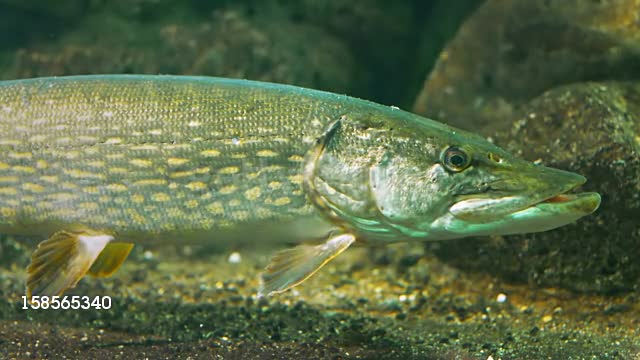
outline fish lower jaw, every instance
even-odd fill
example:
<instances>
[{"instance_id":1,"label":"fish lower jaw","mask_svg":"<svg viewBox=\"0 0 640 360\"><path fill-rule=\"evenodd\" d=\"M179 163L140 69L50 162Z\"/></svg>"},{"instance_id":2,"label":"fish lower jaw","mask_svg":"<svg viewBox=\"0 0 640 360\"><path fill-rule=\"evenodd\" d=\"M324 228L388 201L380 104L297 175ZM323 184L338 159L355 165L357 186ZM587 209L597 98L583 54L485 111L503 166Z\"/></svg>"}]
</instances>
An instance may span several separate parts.
<instances>
[{"instance_id":1,"label":"fish lower jaw","mask_svg":"<svg viewBox=\"0 0 640 360\"><path fill-rule=\"evenodd\" d=\"M578 216L583 216L594 212L599 207L601 199L599 194L594 192L574 193L563 192L531 202L532 201L526 201L521 197L509 196L491 199L489 198L482 198L468 199L458 202L451 207L449 211L455 218L473 223L488 222L497 221L511 217L530 216L543 217L554 214L570 214Z\"/></svg>"},{"instance_id":2,"label":"fish lower jaw","mask_svg":"<svg viewBox=\"0 0 640 360\"><path fill-rule=\"evenodd\" d=\"M581 193L565 193L559 194L536 203L527 208L536 208L549 211L552 210L559 211L580 213L586 215L592 213L597 210L601 202L601 198L599 194L594 192L585 192Z\"/></svg>"}]
</instances>

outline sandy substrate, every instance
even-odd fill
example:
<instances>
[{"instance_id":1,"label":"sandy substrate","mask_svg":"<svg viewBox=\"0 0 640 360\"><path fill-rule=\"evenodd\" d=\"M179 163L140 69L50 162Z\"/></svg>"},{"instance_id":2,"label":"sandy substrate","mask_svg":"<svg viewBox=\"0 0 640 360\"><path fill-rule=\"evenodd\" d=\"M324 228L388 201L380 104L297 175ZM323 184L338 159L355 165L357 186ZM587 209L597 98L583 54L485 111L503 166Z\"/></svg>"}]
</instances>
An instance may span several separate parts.
<instances>
[{"instance_id":1,"label":"sandy substrate","mask_svg":"<svg viewBox=\"0 0 640 360\"><path fill-rule=\"evenodd\" d=\"M463 359L618 358L631 359L640 358L640 303L638 294L621 294L614 296L579 295L556 289L535 289L525 285L508 285L489 276L465 273L441 263L425 252L420 244L409 244L378 249L352 248L314 277L292 291L266 299L256 298L257 275L267 262L270 252L264 250L240 251L241 262L228 262L229 253L213 253L200 249L166 248L145 250L139 247L115 276L105 279L85 279L66 295L110 296L113 304L109 310L22 310L25 253L3 260L0 275L0 358L13 359L69 358L230 359L299 358L360 359Z\"/></svg>"}]
</instances>

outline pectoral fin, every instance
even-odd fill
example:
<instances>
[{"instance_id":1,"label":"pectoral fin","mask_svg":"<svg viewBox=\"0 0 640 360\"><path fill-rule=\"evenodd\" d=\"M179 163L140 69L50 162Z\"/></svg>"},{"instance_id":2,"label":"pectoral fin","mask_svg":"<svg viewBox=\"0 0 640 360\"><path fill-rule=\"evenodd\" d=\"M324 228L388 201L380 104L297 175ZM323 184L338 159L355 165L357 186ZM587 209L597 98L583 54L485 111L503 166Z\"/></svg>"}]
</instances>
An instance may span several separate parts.
<instances>
[{"instance_id":1,"label":"pectoral fin","mask_svg":"<svg viewBox=\"0 0 640 360\"><path fill-rule=\"evenodd\" d=\"M306 245L300 245L294 248L282 251L275 255L270 263L261 275L261 285L257 296L270 295L283 292L301 283L313 275L323 266L345 250L356 240L354 234L341 234L330 238L323 244L314 246Z\"/></svg>"},{"instance_id":2,"label":"pectoral fin","mask_svg":"<svg viewBox=\"0 0 640 360\"><path fill-rule=\"evenodd\" d=\"M88 272L92 265L109 242L113 241L113 236L107 234L90 231L73 232L59 231L46 240L39 244L31 259L31 263L27 269L27 296L30 300L32 295L45 295L50 296L59 295L68 289L74 287L81 278Z\"/></svg>"}]
</instances>

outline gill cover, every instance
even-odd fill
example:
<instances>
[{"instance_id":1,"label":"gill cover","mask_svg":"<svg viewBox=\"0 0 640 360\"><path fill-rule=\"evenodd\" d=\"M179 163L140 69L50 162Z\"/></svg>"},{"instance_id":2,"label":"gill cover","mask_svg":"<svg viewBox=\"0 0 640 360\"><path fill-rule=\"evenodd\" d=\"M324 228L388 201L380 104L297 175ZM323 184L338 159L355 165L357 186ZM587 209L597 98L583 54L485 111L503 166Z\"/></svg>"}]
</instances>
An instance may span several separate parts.
<instances>
[{"instance_id":1,"label":"gill cover","mask_svg":"<svg viewBox=\"0 0 640 360\"><path fill-rule=\"evenodd\" d=\"M344 116L331 125L318 140L315 149L311 151L305 171L305 184L311 201L335 222L371 239L393 237L397 238L424 237L428 234L415 226L416 218L427 219L441 211L444 203L441 197L432 196L438 186L448 182L441 166L432 167L426 171L424 165L428 163L435 151L426 151L423 142L399 141L397 139L412 139L405 134L397 134L389 125L359 114L352 117Z\"/></svg>"},{"instance_id":2,"label":"gill cover","mask_svg":"<svg viewBox=\"0 0 640 360\"><path fill-rule=\"evenodd\" d=\"M347 228L361 234L368 233L389 232L388 227L380 225L378 209L371 198L371 191L369 181L369 169L380 160L383 151L371 141L373 134L370 127L356 122L352 119L345 115L330 125L322 136L318 138L316 144L308 156L304 173L304 183L305 189L312 203L327 217L335 224L343 228Z\"/></svg>"}]
</instances>

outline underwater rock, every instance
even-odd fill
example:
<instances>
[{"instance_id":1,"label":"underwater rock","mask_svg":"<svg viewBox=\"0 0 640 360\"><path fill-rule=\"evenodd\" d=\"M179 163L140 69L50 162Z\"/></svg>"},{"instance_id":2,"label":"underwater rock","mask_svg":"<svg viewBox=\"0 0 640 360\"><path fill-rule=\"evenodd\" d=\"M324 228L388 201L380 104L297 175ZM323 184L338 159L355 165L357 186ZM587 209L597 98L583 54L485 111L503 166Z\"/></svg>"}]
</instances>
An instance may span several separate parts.
<instances>
[{"instance_id":1,"label":"underwater rock","mask_svg":"<svg viewBox=\"0 0 640 360\"><path fill-rule=\"evenodd\" d=\"M105 73L189 74L233 77L292 84L338 92L348 92L358 71L350 51L340 40L313 26L288 22L273 23L262 21L254 21L241 11L226 10L214 12L213 18L195 23L147 23L127 21L125 17L105 16L91 18L94 24L65 34L54 43L35 43L16 52L13 66L0 75L4 79L54 75Z\"/></svg>"},{"instance_id":2,"label":"underwater rock","mask_svg":"<svg viewBox=\"0 0 640 360\"><path fill-rule=\"evenodd\" d=\"M460 29L456 37L441 54L437 64L425 83L423 89L414 106L416 112L469 130L478 131L488 126L493 130L506 127L519 106L550 88L570 83L583 81L628 80L640 78L640 23L637 19L640 0L602 1L580 0L489 0L472 15Z\"/></svg>"},{"instance_id":3,"label":"underwater rock","mask_svg":"<svg viewBox=\"0 0 640 360\"><path fill-rule=\"evenodd\" d=\"M433 0L428 3L432 4L431 10L420 12L420 17L424 19L421 30L419 31L420 37L415 55L415 61L414 68L411 72L411 79L405 86L411 95L411 101L415 101L415 96L422 88L427 74L431 71L439 57L442 50L454 37L464 22L486 0L460 0L456 1L444 0Z\"/></svg>"},{"instance_id":4,"label":"underwater rock","mask_svg":"<svg viewBox=\"0 0 640 360\"><path fill-rule=\"evenodd\" d=\"M640 216L640 134L640 84L632 82L622 83L614 81L640 79L640 24L637 20L640 0L602 1L488 0L461 28L456 37L441 54L435 68L427 80L414 108L417 112L460 127L492 136L498 144L531 160L539 159L547 165L581 173L589 179L584 190L598 191L603 197L601 208L593 215L582 219L575 224L545 233L483 239L465 239L429 245L439 257L466 270L483 271L515 281L525 281L542 286L560 286L579 291L615 292L640 288L640 265L633 261L633 254L640 253L640 231L636 223ZM594 80L600 83L581 83Z\"/></svg>"},{"instance_id":5,"label":"underwater rock","mask_svg":"<svg viewBox=\"0 0 640 360\"><path fill-rule=\"evenodd\" d=\"M595 214L586 217L571 225L547 232L486 239L462 239L430 245L439 257L465 270L483 271L517 281L525 281L542 286L559 286L580 291L613 292L640 289L640 263L636 260L640 251L640 228L637 223L640 218L640 83L612 82L578 84L554 89L535 99L525 106L510 130L498 133L495 138L498 143L530 160L539 159L546 165L580 173L589 180L582 189L602 194L602 204Z\"/></svg>"}]
</instances>

